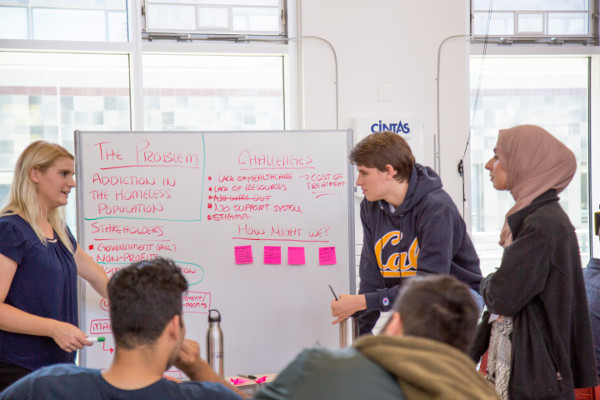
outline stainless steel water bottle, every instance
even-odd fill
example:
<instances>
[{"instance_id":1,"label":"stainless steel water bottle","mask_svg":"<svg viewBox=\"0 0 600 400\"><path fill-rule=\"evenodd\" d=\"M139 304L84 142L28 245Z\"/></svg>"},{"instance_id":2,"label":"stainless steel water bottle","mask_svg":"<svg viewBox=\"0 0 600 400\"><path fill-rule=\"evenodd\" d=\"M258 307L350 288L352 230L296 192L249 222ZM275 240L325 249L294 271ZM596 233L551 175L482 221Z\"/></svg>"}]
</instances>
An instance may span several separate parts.
<instances>
[{"instance_id":1,"label":"stainless steel water bottle","mask_svg":"<svg viewBox=\"0 0 600 400\"><path fill-rule=\"evenodd\" d=\"M218 310L214 309L209 309L208 320L209 325L206 338L207 359L210 366L222 379L224 376L224 369L223 334L221 328L220 329L221 316ZM216 312L216 316L212 314Z\"/></svg>"}]
</instances>

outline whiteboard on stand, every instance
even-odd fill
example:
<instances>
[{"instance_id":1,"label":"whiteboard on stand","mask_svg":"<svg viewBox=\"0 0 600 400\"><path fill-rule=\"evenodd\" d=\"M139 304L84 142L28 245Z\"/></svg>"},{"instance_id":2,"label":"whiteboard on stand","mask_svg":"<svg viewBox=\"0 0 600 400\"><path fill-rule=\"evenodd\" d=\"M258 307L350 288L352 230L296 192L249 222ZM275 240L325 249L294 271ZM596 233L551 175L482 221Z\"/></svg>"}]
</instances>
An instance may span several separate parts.
<instances>
[{"instance_id":1,"label":"whiteboard on stand","mask_svg":"<svg viewBox=\"0 0 600 400\"><path fill-rule=\"evenodd\" d=\"M208 326L208 310L214 308L221 312L224 337L225 376L239 373L262 374L278 372L304 348L319 344L330 347L339 347L339 328L332 324L330 283L338 293L355 293L354 240L352 200L352 171L347 157L353 134L349 131L192 132L75 132L77 181L78 233L79 243L109 275L135 261L161 256L173 259L180 266L190 286L182 301L188 338L200 342L202 358L206 357L205 337ZM85 349L81 355L81 366L106 369L111 363L114 347L107 302L84 283L80 292L80 325L87 334L105 336L108 340ZM167 374L181 378L181 373L173 368Z\"/></svg>"}]
</instances>

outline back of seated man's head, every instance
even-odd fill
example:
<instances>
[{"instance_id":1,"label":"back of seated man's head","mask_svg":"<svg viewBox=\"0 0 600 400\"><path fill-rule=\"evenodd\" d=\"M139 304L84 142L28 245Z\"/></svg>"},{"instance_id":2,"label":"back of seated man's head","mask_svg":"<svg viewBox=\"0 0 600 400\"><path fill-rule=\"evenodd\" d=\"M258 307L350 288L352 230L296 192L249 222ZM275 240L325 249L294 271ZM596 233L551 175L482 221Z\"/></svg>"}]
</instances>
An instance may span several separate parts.
<instances>
[{"instance_id":1,"label":"back of seated man's head","mask_svg":"<svg viewBox=\"0 0 600 400\"><path fill-rule=\"evenodd\" d=\"M117 348L132 349L138 346L154 344L161 335L168 322L176 315L182 316L182 295L187 289L187 281L180 270L173 261L163 258L155 258L134 263L127 267L120 270L113 275L108 284L108 290L112 330Z\"/></svg>"},{"instance_id":2,"label":"back of seated man's head","mask_svg":"<svg viewBox=\"0 0 600 400\"><path fill-rule=\"evenodd\" d=\"M479 315L479 309L468 286L451 275L431 275L433 276L411 278L403 284L400 294L393 307L393 311L399 312L402 320L403 334L427 338L448 344L464 352L468 352L473 339Z\"/></svg>"}]
</instances>

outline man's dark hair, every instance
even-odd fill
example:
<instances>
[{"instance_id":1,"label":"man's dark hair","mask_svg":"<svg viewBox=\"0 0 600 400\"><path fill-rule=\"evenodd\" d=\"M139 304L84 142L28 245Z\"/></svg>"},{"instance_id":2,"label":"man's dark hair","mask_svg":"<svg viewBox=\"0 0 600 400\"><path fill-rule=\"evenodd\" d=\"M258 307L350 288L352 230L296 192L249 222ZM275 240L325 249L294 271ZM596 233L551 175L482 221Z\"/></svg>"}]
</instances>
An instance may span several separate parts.
<instances>
[{"instance_id":1,"label":"man's dark hair","mask_svg":"<svg viewBox=\"0 0 600 400\"><path fill-rule=\"evenodd\" d=\"M433 275L431 276L410 278L402 287L401 292L392 309L399 312L402 319L404 335L423 337L446 343L464 352L468 352L472 342L480 312L478 307L468 286L451 275Z\"/></svg>"},{"instance_id":2,"label":"man's dark hair","mask_svg":"<svg viewBox=\"0 0 600 400\"><path fill-rule=\"evenodd\" d=\"M159 338L167 324L176 315L182 316L182 295L187 289L187 282L181 271L173 261L163 258L155 258L134 263L127 267L120 270L113 275L108 284L108 290L112 331L117 345L129 349L142 345L151 345Z\"/></svg>"},{"instance_id":3,"label":"man's dark hair","mask_svg":"<svg viewBox=\"0 0 600 400\"><path fill-rule=\"evenodd\" d=\"M387 164L391 165L397 172L394 178L400 182L410 179L412 169L415 163L415 158L407 142L398 134L388 131L371 134L360 141L356 145L351 151L349 157L351 163L360 166L364 166L370 168L376 168L380 171L384 171Z\"/></svg>"}]
</instances>

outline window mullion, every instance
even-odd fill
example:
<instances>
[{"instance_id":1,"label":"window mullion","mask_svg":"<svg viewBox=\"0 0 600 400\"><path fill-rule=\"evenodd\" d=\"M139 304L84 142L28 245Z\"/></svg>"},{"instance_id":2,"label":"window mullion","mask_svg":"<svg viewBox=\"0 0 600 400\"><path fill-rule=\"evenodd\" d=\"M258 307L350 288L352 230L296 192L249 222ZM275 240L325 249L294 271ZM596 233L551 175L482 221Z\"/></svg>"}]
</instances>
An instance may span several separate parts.
<instances>
[{"instance_id":1,"label":"window mullion","mask_svg":"<svg viewBox=\"0 0 600 400\"><path fill-rule=\"evenodd\" d=\"M143 91L142 42L142 5L143 0L129 0L131 8L134 12L130 12L131 17L130 26L130 40L132 44L132 51L129 58L130 68L130 92L131 110L132 116L131 120L132 124L132 130L144 130L143 105Z\"/></svg>"}]
</instances>

